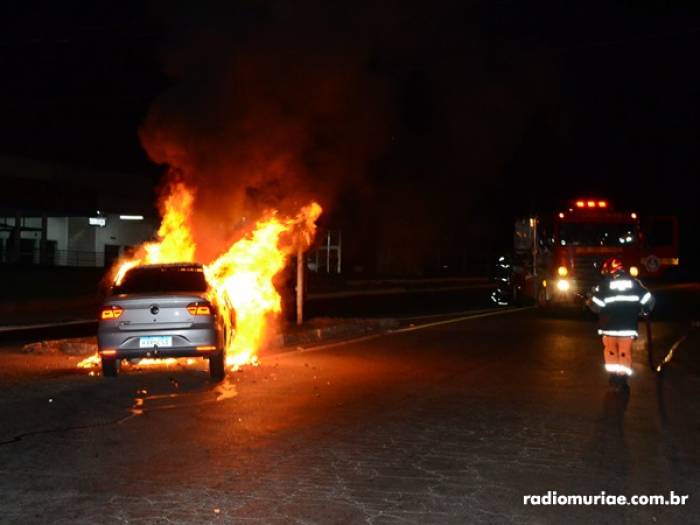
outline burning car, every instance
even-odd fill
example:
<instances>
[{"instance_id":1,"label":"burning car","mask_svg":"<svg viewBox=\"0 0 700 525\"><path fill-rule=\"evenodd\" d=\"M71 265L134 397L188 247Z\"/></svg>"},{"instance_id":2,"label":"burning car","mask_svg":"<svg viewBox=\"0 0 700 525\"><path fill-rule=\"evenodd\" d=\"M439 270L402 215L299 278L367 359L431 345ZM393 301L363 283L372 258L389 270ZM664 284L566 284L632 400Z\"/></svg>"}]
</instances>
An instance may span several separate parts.
<instances>
[{"instance_id":1,"label":"burning car","mask_svg":"<svg viewBox=\"0 0 700 525\"><path fill-rule=\"evenodd\" d=\"M220 382L225 376L225 352L235 326L234 312L230 304L222 304L208 284L202 264L192 263L177 263L173 264L149 264L132 267L115 281L100 311L98 334L98 349L104 376L117 377L122 359L202 357L209 360L210 377Z\"/></svg>"}]
</instances>

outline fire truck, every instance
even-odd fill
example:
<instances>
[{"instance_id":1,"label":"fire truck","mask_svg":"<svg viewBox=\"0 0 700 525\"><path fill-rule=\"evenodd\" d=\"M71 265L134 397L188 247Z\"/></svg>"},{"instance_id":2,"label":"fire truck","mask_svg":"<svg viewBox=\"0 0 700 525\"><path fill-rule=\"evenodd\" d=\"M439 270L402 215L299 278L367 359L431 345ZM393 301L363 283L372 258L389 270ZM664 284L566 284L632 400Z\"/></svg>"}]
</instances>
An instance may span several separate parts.
<instances>
[{"instance_id":1,"label":"fire truck","mask_svg":"<svg viewBox=\"0 0 700 525\"><path fill-rule=\"evenodd\" d=\"M562 209L546 214L540 214L517 220L515 225L514 254L510 257L500 257L496 277L498 286L492 297L497 304L506 305L529 299L540 306L559 304L581 304L587 297L592 287L600 278L600 271L604 260L614 256L620 258L633 276L638 276L643 279L660 277L679 264L678 251L678 224L675 216L654 216L644 217L634 211L616 210L607 199L575 199Z\"/></svg>"}]
</instances>

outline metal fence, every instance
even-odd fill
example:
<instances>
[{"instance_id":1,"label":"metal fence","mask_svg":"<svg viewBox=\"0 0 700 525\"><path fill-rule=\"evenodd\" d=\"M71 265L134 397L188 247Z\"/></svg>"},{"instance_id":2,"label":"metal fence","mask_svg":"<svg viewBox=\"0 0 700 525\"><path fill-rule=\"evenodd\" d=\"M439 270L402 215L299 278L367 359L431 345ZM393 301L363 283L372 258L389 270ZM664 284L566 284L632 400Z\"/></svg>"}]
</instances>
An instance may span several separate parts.
<instances>
[{"instance_id":1,"label":"metal fence","mask_svg":"<svg viewBox=\"0 0 700 525\"><path fill-rule=\"evenodd\" d=\"M308 267L311 271L319 273L333 273L340 274L342 270L342 232L339 230L321 230L317 232L315 243L310 248L306 257Z\"/></svg>"}]
</instances>

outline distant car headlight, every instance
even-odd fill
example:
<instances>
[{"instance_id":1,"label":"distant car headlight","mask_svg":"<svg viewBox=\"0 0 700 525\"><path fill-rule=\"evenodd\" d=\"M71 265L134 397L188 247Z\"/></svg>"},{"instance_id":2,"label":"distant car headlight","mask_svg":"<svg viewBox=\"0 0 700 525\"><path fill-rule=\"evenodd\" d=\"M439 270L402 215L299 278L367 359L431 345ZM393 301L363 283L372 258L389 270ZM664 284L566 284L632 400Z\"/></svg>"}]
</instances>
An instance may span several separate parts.
<instances>
[{"instance_id":1,"label":"distant car headlight","mask_svg":"<svg viewBox=\"0 0 700 525\"><path fill-rule=\"evenodd\" d=\"M561 279L557 281L557 286L558 290L563 291L568 291L570 288L570 282L565 279Z\"/></svg>"},{"instance_id":2,"label":"distant car headlight","mask_svg":"<svg viewBox=\"0 0 700 525\"><path fill-rule=\"evenodd\" d=\"M559 276L564 277L566 277L568 274L568 269L564 266L560 266L557 271Z\"/></svg>"},{"instance_id":3,"label":"distant car headlight","mask_svg":"<svg viewBox=\"0 0 700 525\"><path fill-rule=\"evenodd\" d=\"M632 277L636 277L639 275L639 271L638 267L634 266L631 266L629 272Z\"/></svg>"}]
</instances>

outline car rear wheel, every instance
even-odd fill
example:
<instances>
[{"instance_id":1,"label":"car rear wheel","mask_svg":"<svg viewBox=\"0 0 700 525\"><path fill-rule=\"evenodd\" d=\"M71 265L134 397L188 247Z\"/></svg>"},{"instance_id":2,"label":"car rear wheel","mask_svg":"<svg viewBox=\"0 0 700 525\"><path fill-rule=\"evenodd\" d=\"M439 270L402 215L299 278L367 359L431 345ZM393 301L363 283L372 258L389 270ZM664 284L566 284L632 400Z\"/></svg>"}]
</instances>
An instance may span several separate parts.
<instances>
[{"instance_id":1,"label":"car rear wheel","mask_svg":"<svg viewBox=\"0 0 700 525\"><path fill-rule=\"evenodd\" d=\"M223 350L213 355L209 358L209 370L211 378L216 381L222 381L225 376L225 354Z\"/></svg>"},{"instance_id":2,"label":"car rear wheel","mask_svg":"<svg viewBox=\"0 0 700 525\"><path fill-rule=\"evenodd\" d=\"M120 361L116 359L108 359L102 358L102 373L104 377L116 377L119 372L119 368Z\"/></svg>"}]
</instances>

